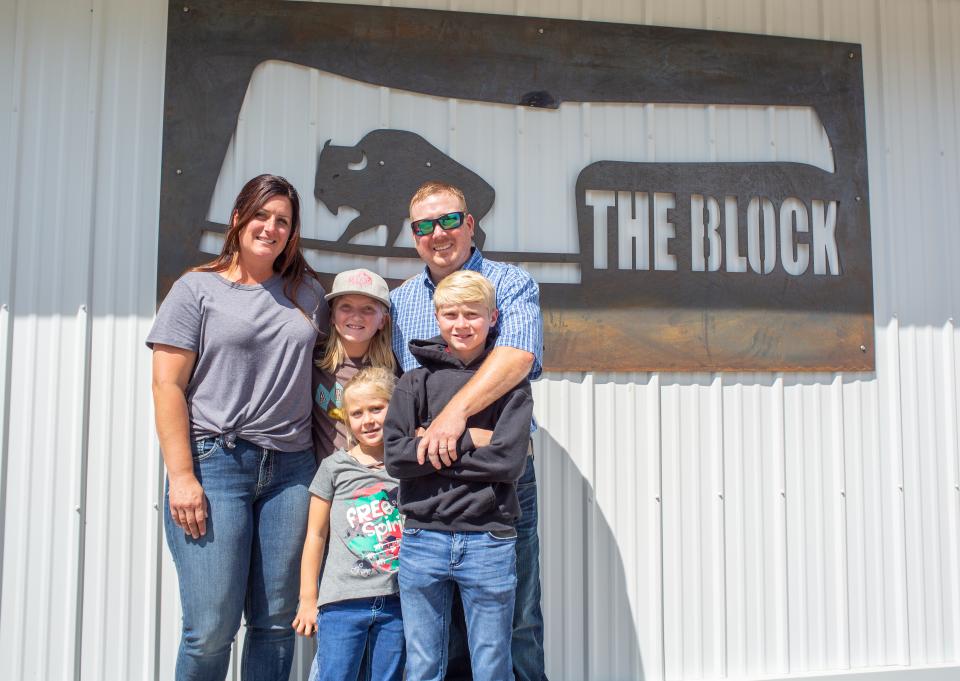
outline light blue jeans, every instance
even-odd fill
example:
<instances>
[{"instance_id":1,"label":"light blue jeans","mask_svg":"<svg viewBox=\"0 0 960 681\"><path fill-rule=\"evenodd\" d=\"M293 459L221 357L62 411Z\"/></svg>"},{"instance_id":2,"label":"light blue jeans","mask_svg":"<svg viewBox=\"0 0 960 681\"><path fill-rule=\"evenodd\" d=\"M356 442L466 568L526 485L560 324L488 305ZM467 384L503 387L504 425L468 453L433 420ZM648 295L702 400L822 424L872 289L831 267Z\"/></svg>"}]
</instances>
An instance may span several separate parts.
<instances>
[{"instance_id":1,"label":"light blue jeans","mask_svg":"<svg viewBox=\"0 0 960 681\"><path fill-rule=\"evenodd\" d=\"M239 438L231 448L219 437L194 442L194 470L208 500L207 533L195 540L174 524L169 511L169 482L164 507L165 534L178 574L184 625L176 665L176 681L222 681L226 677L232 644L244 614L247 628L240 671L244 681L287 681L292 663L295 636L291 623L296 614L299 589L299 566L309 503L308 487L316 467L312 451L286 452L267 450Z\"/></svg>"},{"instance_id":2,"label":"light blue jeans","mask_svg":"<svg viewBox=\"0 0 960 681\"><path fill-rule=\"evenodd\" d=\"M317 618L317 653L311 670L310 681L355 681L359 678L381 681L402 681L405 655L402 615L399 595L353 599L327 604L320 607ZM361 670L361 661L365 662L365 668Z\"/></svg>"},{"instance_id":3,"label":"light blue jeans","mask_svg":"<svg viewBox=\"0 0 960 681\"><path fill-rule=\"evenodd\" d=\"M541 607L541 589L540 585L537 484L533 457L529 456L524 474L517 483L517 492L522 514L516 525L517 585L513 624L512 647L512 658L515 681L546 681L543 641L543 617ZM464 620L459 603L455 602L453 620L450 635L449 655L446 681L468 681L472 678L468 653Z\"/></svg>"},{"instance_id":4,"label":"light blue jeans","mask_svg":"<svg viewBox=\"0 0 960 681\"><path fill-rule=\"evenodd\" d=\"M504 681L513 677L510 647L514 604L516 589L516 536L503 538L487 532L450 532L405 528L400 555L399 581L407 652L406 677L420 681L441 681L446 673L449 630L454 583L458 586L463 604L473 677L477 681Z\"/></svg>"}]
</instances>

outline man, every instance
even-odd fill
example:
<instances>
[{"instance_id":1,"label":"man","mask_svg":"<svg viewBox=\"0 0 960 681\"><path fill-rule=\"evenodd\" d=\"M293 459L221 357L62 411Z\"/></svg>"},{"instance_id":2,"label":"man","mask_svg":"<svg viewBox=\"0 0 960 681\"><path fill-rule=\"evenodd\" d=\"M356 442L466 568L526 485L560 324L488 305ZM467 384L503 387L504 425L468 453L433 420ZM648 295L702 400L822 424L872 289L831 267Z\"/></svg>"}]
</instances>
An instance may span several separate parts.
<instances>
[{"instance_id":1,"label":"man","mask_svg":"<svg viewBox=\"0 0 960 681\"><path fill-rule=\"evenodd\" d=\"M419 365L407 347L410 340L431 338L439 334L432 298L437 284L446 276L463 268L481 273L495 285L498 313L495 347L470 381L452 398L427 428L418 447L418 457L438 466L450 466L455 459L456 443L465 430L467 417L476 414L508 392L525 378L537 379L542 371L542 325L538 286L529 274L513 265L486 260L472 244L475 222L467 210L462 190L441 182L427 182L419 188L410 201L410 216L416 249L425 264L425 270L391 292L394 350L405 372ZM517 526L517 588L512 641L513 668L517 681L544 681L543 622L540 604L539 562L539 539L537 533L537 494L533 459L531 455L517 487L522 516ZM460 669L469 670L469 661L451 659L449 678ZM457 652L465 656L467 647L461 643Z\"/></svg>"}]
</instances>

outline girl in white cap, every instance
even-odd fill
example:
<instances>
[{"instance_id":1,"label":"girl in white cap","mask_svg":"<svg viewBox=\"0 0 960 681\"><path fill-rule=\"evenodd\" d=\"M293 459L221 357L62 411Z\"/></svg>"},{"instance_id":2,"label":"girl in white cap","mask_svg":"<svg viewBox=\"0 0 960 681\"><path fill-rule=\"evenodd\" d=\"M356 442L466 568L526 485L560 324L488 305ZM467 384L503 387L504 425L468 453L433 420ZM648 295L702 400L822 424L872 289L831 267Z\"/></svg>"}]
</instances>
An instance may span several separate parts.
<instances>
[{"instance_id":1,"label":"girl in white cap","mask_svg":"<svg viewBox=\"0 0 960 681\"><path fill-rule=\"evenodd\" d=\"M395 484L382 469L382 435L378 443L381 451L379 470L374 470L367 454L350 445L361 440L351 436L349 417L344 404L345 387L357 381L366 384L375 376L380 399L388 402L393 383L385 384L397 374L397 365L392 349L389 289L383 278L368 269L353 269L338 274L326 299L330 305L331 324L327 342L315 359L313 373L313 445L321 464L311 486L312 496L301 566L300 604L292 627L302 636L317 634L318 650L310 671L310 680L357 679L362 659L368 667L359 678L369 678L375 666L380 677L398 679L403 667L403 637L396 583L396 559L385 560L380 554L398 549L399 531L385 533L397 541L385 539L384 528L397 523L381 512L377 525L355 523L361 514L371 514L372 503L379 509L395 506ZM366 624L349 612L332 612L361 602L370 600L368 613L375 609L378 616ZM384 639L377 655L363 654L367 637L375 633ZM318 593L318 581L324 544L331 540L323 586ZM318 606L326 608L326 638L320 640ZM353 594L346 606L330 601L332 591ZM386 548L370 551L366 534L372 527L374 538ZM333 507L334 491L343 498ZM390 489L394 497L381 499ZM340 582L354 584L347 589ZM353 643L360 642L359 653Z\"/></svg>"},{"instance_id":2,"label":"girl in white cap","mask_svg":"<svg viewBox=\"0 0 960 681\"><path fill-rule=\"evenodd\" d=\"M342 272L336 276L331 292L324 297L330 302L331 329L325 346L315 361L313 376L313 431L314 449L319 461L347 445L348 433L343 407L343 387L362 368L369 366L383 368L396 374L397 364L392 349L389 289L384 279L370 270L361 268Z\"/></svg>"}]
</instances>

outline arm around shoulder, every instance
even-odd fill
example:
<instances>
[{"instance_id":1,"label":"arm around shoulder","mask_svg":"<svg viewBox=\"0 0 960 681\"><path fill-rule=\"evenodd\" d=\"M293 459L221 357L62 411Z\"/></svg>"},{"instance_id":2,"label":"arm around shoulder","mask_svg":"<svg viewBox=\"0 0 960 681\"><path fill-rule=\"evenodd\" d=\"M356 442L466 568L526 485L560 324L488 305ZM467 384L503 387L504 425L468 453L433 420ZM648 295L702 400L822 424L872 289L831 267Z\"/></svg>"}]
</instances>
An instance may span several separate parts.
<instances>
[{"instance_id":1,"label":"arm around shoulder","mask_svg":"<svg viewBox=\"0 0 960 681\"><path fill-rule=\"evenodd\" d=\"M543 325L539 294L539 286L529 273L514 266L514 276L510 277L510 283L497 292L497 307L500 315L496 348L511 348L528 353L530 357L526 378L533 380L539 377L542 371L543 349Z\"/></svg>"}]
</instances>

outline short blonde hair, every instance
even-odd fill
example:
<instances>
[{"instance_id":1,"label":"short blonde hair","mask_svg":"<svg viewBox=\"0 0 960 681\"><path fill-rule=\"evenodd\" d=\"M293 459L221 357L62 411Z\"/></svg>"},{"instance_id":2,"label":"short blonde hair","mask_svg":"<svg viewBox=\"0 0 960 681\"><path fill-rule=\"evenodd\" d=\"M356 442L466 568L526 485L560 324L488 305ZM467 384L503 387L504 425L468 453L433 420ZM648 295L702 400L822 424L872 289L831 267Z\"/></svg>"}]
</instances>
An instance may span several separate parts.
<instances>
[{"instance_id":1,"label":"short blonde hair","mask_svg":"<svg viewBox=\"0 0 960 681\"><path fill-rule=\"evenodd\" d=\"M453 185L438 181L431 180L423 183L415 192L408 205L408 212L412 217L412 209L415 204L421 202L434 195L445 193L450 195L457 199L464 212L467 212L466 202L464 194L461 189Z\"/></svg>"},{"instance_id":2,"label":"short blonde hair","mask_svg":"<svg viewBox=\"0 0 960 681\"><path fill-rule=\"evenodd\" d=\"M443 278L436 288L433 297L435 309L439 311L441 307L460 304L475 303L482 303L491 314L496 308L496 293L493 285L487 278L476 272L469 270L459 270Z\"/></svg>"},{"instance_id":3,"label":"short blonde hair","mask_svg":"<svg viewBox=\"0 0 960 681\"><path fill-rule=\"evenodd\" d=\"M362 389L366 389L374 396L389 402L392 396L397 380L393 372L382 367L366 367L357 372L346 384L343 389L343 398L344 422L350 435L351 445L356 443L350 428L348 401L350 393Z\"/></svg>"}]
</instances>

